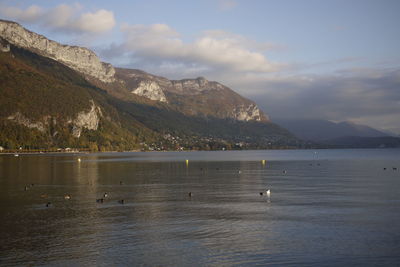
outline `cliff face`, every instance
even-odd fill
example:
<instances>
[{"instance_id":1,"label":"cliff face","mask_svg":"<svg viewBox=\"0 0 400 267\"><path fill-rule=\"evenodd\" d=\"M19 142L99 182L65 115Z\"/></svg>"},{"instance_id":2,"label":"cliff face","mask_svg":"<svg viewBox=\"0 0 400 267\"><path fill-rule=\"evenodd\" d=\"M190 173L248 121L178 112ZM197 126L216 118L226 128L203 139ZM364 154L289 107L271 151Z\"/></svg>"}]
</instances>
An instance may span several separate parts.
<instances>
[{"instance_id":1,"label":"cliff face","mask_svg":"<svg viewBox=\"0 0 400 267\"><path fill-rule=\"evenodd\" d=\"M43 56L51 58L58 61L79 72L94 78L98 79L103 82L108 83L115 81L114 75L115 71L111 64L101 62L94 52L86 48L74 46L62 45L54 41L48 39L43 36L27 30L18 24L18 23L0 20L0 37L13 44L22 48L28 49Z\"/></svg>"},{"instance_id":2,"label":"cliff face","mask_svg":"<svg viewBox=\"0 0 400 267\"><path fill-rule=\"evenodd\" d=\"M133 90L132 93L135 94L148 98L152 100L163 102L167 102L165 95L163 91L157 83L152 81L141 81L136 89Z\"/></svg>"}]
</instances>

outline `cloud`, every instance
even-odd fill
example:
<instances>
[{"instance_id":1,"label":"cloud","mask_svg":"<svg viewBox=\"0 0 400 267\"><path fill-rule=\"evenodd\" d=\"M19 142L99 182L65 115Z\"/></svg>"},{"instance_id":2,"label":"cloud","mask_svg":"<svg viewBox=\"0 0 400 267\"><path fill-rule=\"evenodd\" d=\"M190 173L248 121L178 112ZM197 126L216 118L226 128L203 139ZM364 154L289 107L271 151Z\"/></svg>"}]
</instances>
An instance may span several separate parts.
<instances>
[{"instance_id":1,"label":"cloud","mask_svg":"<svg viewBox=\"0 0 400 267\"><path fill-rule=\"evenodd\" d=\"M234 0L220 0L218 1L219 3L219 9L223 11L229 10L235 8L237 6L237 2Z\"/></svg>"},{"instance_id":2,"label":"cloud","mask_svg":"<svg viewBox=\"0 0 400 267\"><path fill-rule=\"evenodd\" d=\"M345 69L332 74L316 75L297 75L288 77L257 75L248 75L238 78L231 78L229 83L234 84L237 91L254 100L261 106L264 111L270 115L272 119L280 118L325 119L337 121L347 120L368 125L379 128L400 132L400 76L400 69Z\"/></svg>"},{"instance_id":3,"label":"cloud","mask_svg":"<svg viewBox=\"0 0 400 267\"><path fill-rule=\"evenodd\" d=\"M9 19L24 23L32 23L41 25L52 30L80 34L100 34L111 30L116 24L113 12L103 9L92 12L83 12L83 7L78 4L71 5L61 4L61 5L48 9L44 9L40 7L33 5L25 9L14 7L0 6L0 14Z\"/></svg>"},{"instance_id":4,"label":"cloud","mask_svg":"<svg viewBox=\"0 0 400 267\"><path fill-rule=\"evenodd\" d=\"M321 74L306 74L307 70L328 66L336 67L364 60L359 58L343 58L316 64L309 64L298 67L269 61L264 54L286 48L270 43L262 43L251 40L243 36L219 30L205 31L189 42L177 31L165 24L143 25L126 25L121 28L125 38L122 44L114 45L113 50L109 56L121 55L121 50L126 66L139 68L174 79L191 77L204 76L211 80L220 81L244 96L256 101L261 108L273 118L327 119L337 121L347 120L368 125L382 129L400 132L394 125L400 125L400 69L382 69L364 68L343 69Z\"/></svg>"},{"instance_id":5,"label":"cloud","mask_svg":"<svg viewBox=\"0 0 400 267\"><path fill-rule=\"evenodd\" d=\"M0 5L0 14L10 19L14 19L23 22L32 22L37 21L41 17L44 12L43 9L35 5L33 5L24 10L14 7L9 7Z\"/></svg>"},{"instance_id":6,"label":"cloud","mask_svg":"<svg viewBox=\"0 0 400 267\"><path fill-rule=\"evenodd\" d=\"M196 66L203 69L214 70L227 70L235 72L273 72L279 70L282 66L276 63L271 62L266 58L262 52L275 47L271 44L265 44L246 39L245 37L228 33L223 31L206 31L191 42L184 42L180 34L169 26L164 24L142 25L130 25L124 24L121 29L124 35L124 41L120 47L125 53L130 54L132 62L141 62L152 63L156 66L167 63L171 66L175 63L180 63L176 66Z\"/></svg>"},{"instance_id":7,"label":"cloud","mask_svg":"<svg viewBox=\"0 0 400 267\"><path fill-rule=\"evenodd\" d=\"M72 24L74 28L83 32L100 33L109 31L116 25L114 17L113 12L101 9L93 13L87 12L89 13L84 13L77 19L75 23Z\"/></svg>"}]
</instances>

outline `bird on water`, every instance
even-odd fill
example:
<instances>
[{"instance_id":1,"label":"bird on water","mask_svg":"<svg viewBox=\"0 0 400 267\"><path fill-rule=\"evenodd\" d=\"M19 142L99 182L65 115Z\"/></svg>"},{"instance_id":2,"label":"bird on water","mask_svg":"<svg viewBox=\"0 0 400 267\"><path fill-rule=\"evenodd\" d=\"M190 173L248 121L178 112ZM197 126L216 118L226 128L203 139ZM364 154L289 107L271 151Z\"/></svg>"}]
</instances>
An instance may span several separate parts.
<instances>
[{"instance_id":1,"label":"bird on water","mask_svg":"<svg viewBox=\"0 0 400 267\"><path fill-rule=\"evenodd\" d=\"M271 195L271 191L272 190L268 189L264 192L261 192L259 193L261 197L262 196L265 194L269 199Z\"/></svg>"}]
</instances>

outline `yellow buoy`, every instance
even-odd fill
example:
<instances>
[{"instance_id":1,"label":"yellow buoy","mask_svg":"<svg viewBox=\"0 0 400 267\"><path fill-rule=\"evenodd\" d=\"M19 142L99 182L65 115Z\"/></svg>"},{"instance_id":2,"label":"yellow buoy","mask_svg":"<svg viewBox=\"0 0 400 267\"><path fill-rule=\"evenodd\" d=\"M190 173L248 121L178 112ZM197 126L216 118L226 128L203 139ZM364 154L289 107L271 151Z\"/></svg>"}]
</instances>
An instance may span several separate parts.
<instances>
[{"instance_id":1,"label":"yellow buoy","mask_svg":"<svg viewBox=\"0 0 400 267\"><path fill-rule=\"evenodd\" d=\"M261 161L263 166L264 165L266 164L266 160L263 160Z\"/></svg>"},{"instance_id":2,"label":"yellow buoy","mask_svg":"<svg viewBox=\"0 0 400 267\"><path fill-rule=\"evenodd\" d=\"M189 164L189 160L187 158L186 161L185 160L187 167Z\"/></svg>"},{"instance_id":3,"label":"yellow buoy","mask_svg":"<svg viewBox=\"0 0 400 267\"><path fill-rule=\"evenodd\" d=\"M81 159L79 158L76 160L79 162L81 162Z\"/></svg>"}]
</instances>

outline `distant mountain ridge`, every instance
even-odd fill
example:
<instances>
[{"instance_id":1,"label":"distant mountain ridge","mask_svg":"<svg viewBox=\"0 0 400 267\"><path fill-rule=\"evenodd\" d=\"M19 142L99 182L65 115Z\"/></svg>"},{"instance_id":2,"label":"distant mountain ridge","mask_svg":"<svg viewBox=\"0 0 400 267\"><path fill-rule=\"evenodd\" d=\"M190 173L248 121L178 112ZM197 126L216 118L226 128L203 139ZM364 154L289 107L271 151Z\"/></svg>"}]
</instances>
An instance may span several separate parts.
<instances>
[{"instance_id":1,"label":"distant mountain ridge","mask_svg":"<svg viewBox=\"0 0 400 267\"><path fill-rule=\"evenodd\" d=\"M357 124L349 122L332 122L327 120L309 119L276 119L275 122L279 125L287 129L295 135L300 138L304 140L311 141L317 141L315 142L326 140L344 137L354 136L363 137L379 137L388 136L388 134L368 126L362 125Z\"/></svg>"}]
</instances>

